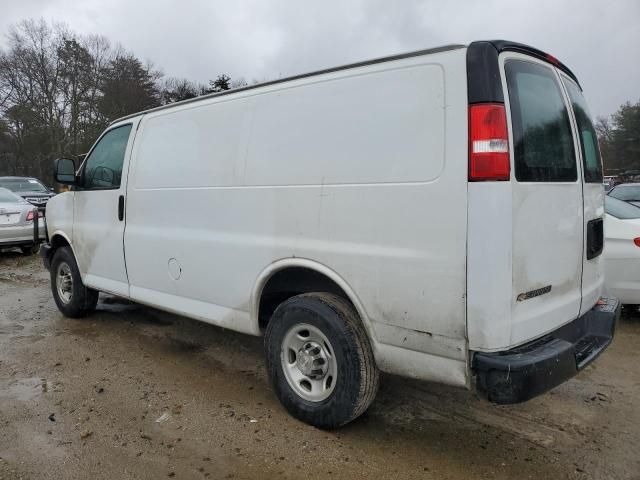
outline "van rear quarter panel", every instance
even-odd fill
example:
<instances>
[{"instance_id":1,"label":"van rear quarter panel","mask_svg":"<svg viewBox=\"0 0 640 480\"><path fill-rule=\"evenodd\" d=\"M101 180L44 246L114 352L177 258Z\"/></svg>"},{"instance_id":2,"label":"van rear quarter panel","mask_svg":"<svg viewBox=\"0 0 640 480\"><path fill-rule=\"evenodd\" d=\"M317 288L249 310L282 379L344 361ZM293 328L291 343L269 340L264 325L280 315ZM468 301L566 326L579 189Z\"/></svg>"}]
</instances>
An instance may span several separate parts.
<instances>
[{"instance_id":1,"label":"van rear quarter panel","mask_svg":"<svg viewBox=\"0 0 640 480\"><path fill-rule=\"evenodd\" d=\"M132 297L137 292L167 307L179 297L200 312L182 312L233 329L259 334L252 297L257 280L272 263L287 258L304 258L331 269L347 284L362 306L379 365L385 370L457 384L466 384L466 326L465 319L467 190L467 116L465 48L323 74L147 114L141 122L132 159L128 191L125 247ZM413 360L400 372L397 352L386 356L384 346L402 348L425 354L425 364ZM181 268L177 281L168 272L169 259L176 259ZM455 361L456 372L443 372L442 361Z\"/></svg>"}]
</instances>

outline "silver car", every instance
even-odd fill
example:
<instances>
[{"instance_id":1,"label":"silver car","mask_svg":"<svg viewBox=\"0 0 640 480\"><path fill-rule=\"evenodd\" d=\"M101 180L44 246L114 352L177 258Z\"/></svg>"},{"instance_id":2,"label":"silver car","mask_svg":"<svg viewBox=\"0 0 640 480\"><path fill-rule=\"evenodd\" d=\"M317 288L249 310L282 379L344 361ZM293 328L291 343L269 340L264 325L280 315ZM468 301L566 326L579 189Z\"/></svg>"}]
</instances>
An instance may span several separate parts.
<instances>
[{"instance_id":1,"label":"silver car","mask_svg":"<svg viewBox=\"0 0 640 480\"><path fill-rule=\"evenodd\" d=\"M44 210L49 199L56 195L53 191L45 186L40 180L32 177L16 177L2 176L0 179L0 188L6 188L22 197L30 203Z\"/></svg>"},{"instance_id":2,"label":"silver car","mask_svg":"<svg viewBox=\"0 0 640 480\"><path fill-rule=\"evenodd\" d=\"M5 188L0 188L0 249L11 247L19 247L23 253L28 254L33 253L37 248L39 244L39 240L45 236L44 219L39 217L38 209L24 199ZM34 221L37 217L38 223L38 233L35 232Z\"/></svg>"}]
</instances>

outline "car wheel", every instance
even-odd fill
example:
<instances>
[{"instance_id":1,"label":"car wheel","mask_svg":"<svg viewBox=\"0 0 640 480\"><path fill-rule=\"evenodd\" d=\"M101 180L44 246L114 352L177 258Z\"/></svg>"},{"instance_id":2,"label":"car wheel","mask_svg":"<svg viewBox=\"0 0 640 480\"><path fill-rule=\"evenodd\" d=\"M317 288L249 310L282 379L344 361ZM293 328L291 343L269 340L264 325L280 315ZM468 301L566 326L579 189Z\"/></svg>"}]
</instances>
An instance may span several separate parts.
<instances>
[{"instance_id":1,"label":"car wheel","mask_svg":"<svg viewBox=\"0 0 640 480\"><path fill-rule=\"evenodd\" d=\"M85 316L95 309L98 299L98 291L86 287L82 282L80 274L73 253L69 247L61 247L56 250L53 256L51 264L51 286L54 299L59 309L65 316L73 318L79 318Z\"/></svg>"},{"instance_id":2,"label":"car wheel","mask_svg":"<svg viewBox=\"0 0 640 480\"><path fill-rule=\"evenodd\" d=\"M369 339L355 310L346 300L334 294L322 293L310 293L292 297L281 304L274 313L268 325L265 335L265 349L267 368L270 380L279 399L292 416L319 428L336 428L353 420L365 412L373 400L378 388L379 376Z\"/></svg>"}]
</instances>

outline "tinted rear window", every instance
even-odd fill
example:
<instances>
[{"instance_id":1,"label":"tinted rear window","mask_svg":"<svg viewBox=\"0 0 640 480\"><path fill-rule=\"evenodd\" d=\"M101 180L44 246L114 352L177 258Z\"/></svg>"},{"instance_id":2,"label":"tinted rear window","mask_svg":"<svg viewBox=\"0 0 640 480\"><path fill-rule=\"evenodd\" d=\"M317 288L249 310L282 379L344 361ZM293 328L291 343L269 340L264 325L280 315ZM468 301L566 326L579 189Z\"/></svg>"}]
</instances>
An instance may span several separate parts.
<instances>
[{"instance_id":1,"label":"tinted rear window","mask_svg":"<svg viewBox=\"0 0 640 480\"><path fill-rule=\"evenodd\" d=\"M505 70L510 103L514 145L515 174L517 181L528 182L572 182L577 180L577 167L569 115L564 102L561 90L554 73L549 67L524 61L513 60L505 62Z\"/></svg>"},{"instance_id":2,"label":"tinted rear window","mask_svg":"<svg viewBox=\"0 0 640 480\"><path fill-rule=\"evenodd\" d=\"M570 78L562 77L570 97L580 136L580 143L582 151L585 182L592 183L599 183L603 181L602 165L596 133L591 120L591 116L586 102L579 87Z\"/></svg>"}]
</instances>

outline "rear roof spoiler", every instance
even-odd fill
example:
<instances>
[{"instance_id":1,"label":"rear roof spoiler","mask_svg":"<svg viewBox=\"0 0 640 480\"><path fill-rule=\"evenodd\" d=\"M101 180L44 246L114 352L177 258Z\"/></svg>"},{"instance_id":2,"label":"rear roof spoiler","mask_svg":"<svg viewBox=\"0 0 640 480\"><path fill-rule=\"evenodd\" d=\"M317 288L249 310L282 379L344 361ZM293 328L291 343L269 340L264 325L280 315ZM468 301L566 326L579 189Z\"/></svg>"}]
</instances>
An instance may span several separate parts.
<instances>
[{"instance_id":1,"label":"rear roof spoiler","mask_svg":"<svg viewBox=\"0 0 640 480\"><path fill-rule=\"evenodd\" d=\"M499 54L505 51L517 52L529 55L547 62L560 69L575 81L577 85L581 87L576 77L571 70L553 56L528 45L502 40L494 40L490 41L480 41L471 43L468 48L467 53L468 100L470 104L491 102L504 103L504 99L500 77L498 58Z\"/></svg>"}]
</instances>

